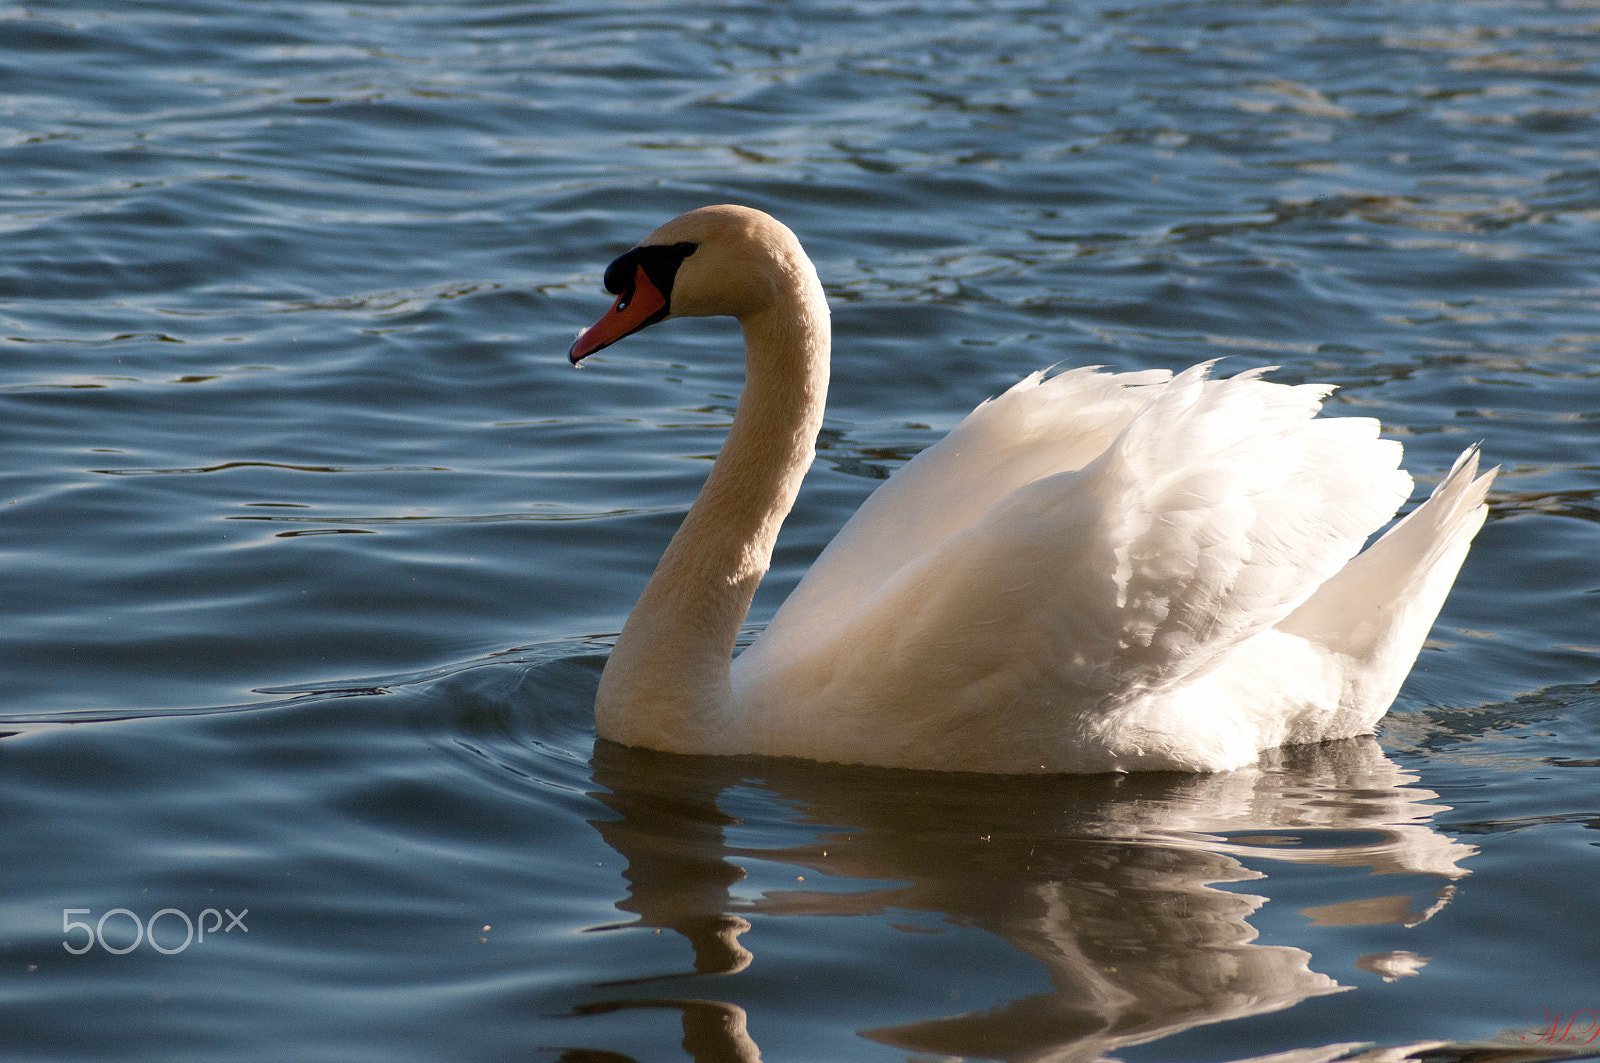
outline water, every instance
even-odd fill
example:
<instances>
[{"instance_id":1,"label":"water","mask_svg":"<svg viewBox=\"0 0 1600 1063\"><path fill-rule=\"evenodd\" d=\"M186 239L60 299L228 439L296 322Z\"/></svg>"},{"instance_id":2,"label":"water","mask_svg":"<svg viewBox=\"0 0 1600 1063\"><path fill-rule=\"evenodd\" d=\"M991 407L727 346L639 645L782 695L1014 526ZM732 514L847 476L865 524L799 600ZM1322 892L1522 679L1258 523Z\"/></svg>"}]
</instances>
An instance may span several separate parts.
<instances>
[{"instance_id":1,"label":"water","mask_svg":"<svg viewBox=\"0 0 1600 1063\"><path fill-rule=\"evenodd\" d=\"M1600 9L1587 2L1309 3L392 3L44 2L0 9L0 242L0 725L0 1056L31 1060L928 1060L1186 1060L1460 1059L1496 1043L1533 1054L1592 1051L1600 937L1593 916L1600 818L1600 369ZM1012 780L652 755L594 743L590 706L606 648L719 445L741 378L728 322L677 322L568 368L564 348L607 304L598 280L610 257L681 209L731 199L790 223L816 258L835 309L835 383L821 451L751 620L753 632L874 483L987 396L1048 363L1176 368L1209 358L1342 385L1330 411L1381 417L1425 489L1472 440L1501 468L1490 522L1380 738L1290 753L1235 776Z\"/></svg>"}]
</instances>

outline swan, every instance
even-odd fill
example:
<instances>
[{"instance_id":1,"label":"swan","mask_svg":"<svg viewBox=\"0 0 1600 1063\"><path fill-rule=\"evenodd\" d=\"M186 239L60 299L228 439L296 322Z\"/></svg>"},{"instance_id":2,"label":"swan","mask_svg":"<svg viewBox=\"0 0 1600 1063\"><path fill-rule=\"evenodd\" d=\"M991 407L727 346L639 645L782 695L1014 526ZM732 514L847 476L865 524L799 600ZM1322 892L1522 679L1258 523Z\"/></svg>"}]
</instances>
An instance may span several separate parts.
<instances>
[{"instance_id":1,"label":"swan","mask_svg":"<svg viewBox=\"0 0 1600 1063\"><path fill-rule=\"evenodd\" d=\"M596 733L624 745L695 754L762 754L877 766L998 773L1219 772L1251 765L1265 749L1371 734L1410 670L1487 510L1485 498L1496 469L1479 475L1477 446L1466 450L1429 498L1364 551L1360 548L1411 493L1398 442L1380 439L1374 419L1316 417L1332 385L1271 383L1256 369L1218 380L1207 363L1185 370L1037 372L985 403L881 485L831 542L755 642L734 658L735 641L814 453L829 381L829 308L814 266L789 228L753 208L719 204L681 214L609 264L603 281L616 302L568 351L572 363L667 317L732 315L744 335L746 381L723 448L615 642L595 696Z\"/></svg>"}]
</instances>

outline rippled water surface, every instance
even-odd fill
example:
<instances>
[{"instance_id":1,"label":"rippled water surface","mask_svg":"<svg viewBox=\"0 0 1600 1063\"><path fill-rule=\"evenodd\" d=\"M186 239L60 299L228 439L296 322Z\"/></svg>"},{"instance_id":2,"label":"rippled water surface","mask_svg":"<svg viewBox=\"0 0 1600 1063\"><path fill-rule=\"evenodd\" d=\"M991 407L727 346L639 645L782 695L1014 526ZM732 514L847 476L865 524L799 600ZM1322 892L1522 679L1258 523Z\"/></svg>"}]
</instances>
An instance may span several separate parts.
<instances>
[{"instance_id":1,"label":"rippled water surface","mask_svg":"<svg viewBox=\"0 0 1600 1063\"><path fill-rule=\"evenodd\" d=\"M1600 833L1600 7L1590 0L786 3L40 1L0 13L0 852L0 1056L31 1060L1223 1060L1464 1059L1498 1044L1532 1059L1598 1050ZM741 384L737 332L727 321L674 322L569 369L565 347L606 305L599 278L611 257L679 210L721 200L760 206L793 226L816 259L835 311L835 384L819 453L750 623L753 632L873 485L985 397L1052 363L1175 368L1211 358L1341 385L1329 411L1381 417L1424 491L1473 440L1502 468L1488 524L1380 738L1287 753L1235 775L1000 779L648 754L594 742L591 698L610 641L715 454Z\"/></svg>"}]
</instances>

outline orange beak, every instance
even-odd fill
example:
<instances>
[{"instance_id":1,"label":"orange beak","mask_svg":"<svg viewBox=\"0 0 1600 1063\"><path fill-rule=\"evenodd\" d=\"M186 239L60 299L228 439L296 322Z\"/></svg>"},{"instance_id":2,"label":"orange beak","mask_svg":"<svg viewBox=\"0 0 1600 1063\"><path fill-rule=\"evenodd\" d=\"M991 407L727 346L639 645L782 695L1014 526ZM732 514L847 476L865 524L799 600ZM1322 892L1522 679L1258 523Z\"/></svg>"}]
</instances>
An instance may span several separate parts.
<instances>
[{"instance_id":1,"label":"orange beak","mask_svg":"<svg viewBox=\"0 0 1600 1063\"><path fill-rule=\"evenodd\" d=\"M632 284L619 295L612 308L599 321L579 334L569 351L569 360L575 366L585 357L667 316L669 311L667 299L650 279L643 268L639 267L635 271Z\"/></svg>"}]
</instances>

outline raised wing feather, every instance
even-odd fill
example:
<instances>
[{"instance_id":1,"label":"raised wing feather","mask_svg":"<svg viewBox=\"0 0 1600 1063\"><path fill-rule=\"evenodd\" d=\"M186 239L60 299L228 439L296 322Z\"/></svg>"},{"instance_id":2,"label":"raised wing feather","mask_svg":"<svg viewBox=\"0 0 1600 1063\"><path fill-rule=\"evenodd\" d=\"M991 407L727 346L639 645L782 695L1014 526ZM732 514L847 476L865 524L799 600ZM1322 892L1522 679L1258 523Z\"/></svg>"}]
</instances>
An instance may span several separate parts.
<instances>
[{"instance_id":1,"label":"raised wing feather","mask_svg":"<svg viewBox=\"0 0 1600 1063\"><path fill-rule=\"evenodd\" d=\"M757 655L734 674L750 701L787 704L789 712L752 713L752 724L768 730L803 726L823 758L839 759L869 720L878 745L895 742L924 766L963 767L963 757L984 756L983 770L1026 770L1035 754L1090 748L1111 707L1202 675L1239 643L1285 617L1346 563L1410 492L1397 444L1377 439L1377 423L1364 419L1313 419L1328 388L1266 384L1254 372L1215 382L1202 365L1146 392L1144 404L1084 466L1026 481L994 502L974 522L937 540L858 595L840 596L833 573L823 573L832 608L804 601L770 656ZM891 496L875 508L873 523L912 530L918 517ZM996 726L1014 732L996 740Z\"/></svg>"},{"instance_id":2,"label":"raised wing feather","mask_svg":"<svg viewBox=\"0 0 1600 1063\"><path fill-rule=\"evenodd\" d=\"M921 452L872 493L830 543L744 658L746 668L760 657L798 653L814 643L813 626L830 624L872 598L904 564L929 555L939 543L972 525L1010 493L1043 477L1082 467L1101 453L1149 398L1149 387L1169 381L1167 370L1106 374L1088 366L1047 377L1043 371L1032 374L999 396L981 404L944 438Z\"/></svg>"}]
</instances>

